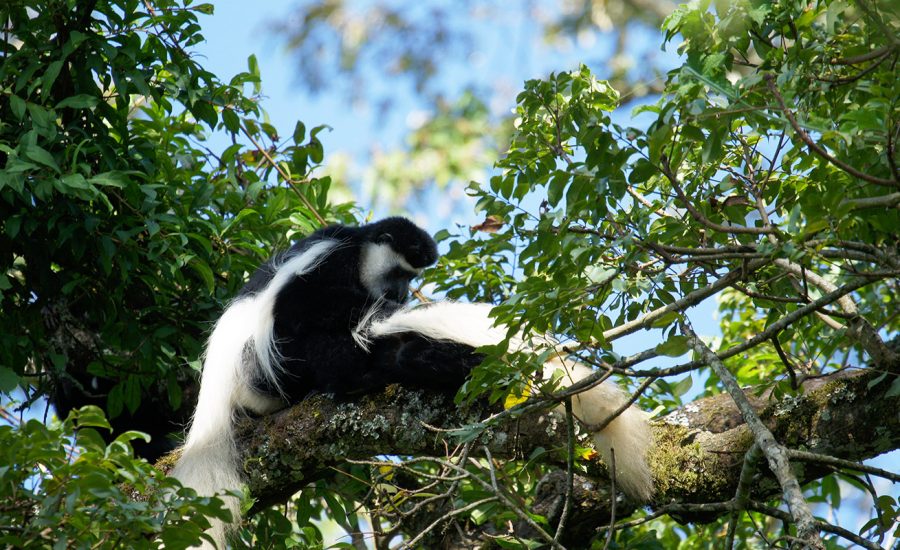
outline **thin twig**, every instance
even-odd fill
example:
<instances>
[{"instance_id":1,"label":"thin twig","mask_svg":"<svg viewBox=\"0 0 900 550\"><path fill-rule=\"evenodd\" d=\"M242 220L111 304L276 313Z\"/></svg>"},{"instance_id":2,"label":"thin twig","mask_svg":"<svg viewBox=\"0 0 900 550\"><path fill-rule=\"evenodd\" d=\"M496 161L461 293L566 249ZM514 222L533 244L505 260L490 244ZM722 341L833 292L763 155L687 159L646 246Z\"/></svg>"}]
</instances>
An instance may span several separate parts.
<instances>
[{"instance_id":1,"label":"thin twig","mask_svg":"<svg viewBox=\"0 0 900 550\"><path fill-rule=\"evenodd\" d=\"M575 436L574 418L571 399L566 399L564 403L567 428L567 454L566 487L565 499L556 532L554 536L554 541L558 543L564 531L571 510L574 487Z\"/></svg>"},{"instance_id":2,"label":"thin twig","mask_svg":"<svg viewBox=\"0 0 900 550\"><path fill-rule=\"evenodd\" d=\"M745 277L748 273L769 262L769 259L756 259L748 262L743 266L728 273L710 285L696 290L671 303L650 312L635 320L603 332L603 339L608 342L637 331L643 328L649 328L653 322L670 312L679 312L698 304L702 301Z\"/></svg>"},{"instance_id":3,"label":"thin twig","mask_svg":"<svg viewBox=\"0 0 900 550\"><path fill-rule=\"evenodd\" d=\"M799 386L800 381L799 381L796 373L796 369L784 351L776 335L770 339L778 355L788 372L792 389L797 390Z\"/></svg>"},{"instance_id":4,"label":"thin twig","mask_svg":"<svg viewBox=\"0 0 900 550\"><path fill-rule=\"evenodd\" d=\"M776 232L771 228L764 228L733 225L722 225L711 221L698 210L687 197L680 185L677 176L670 166L667 158L663 157L660 161L660 169L669 181L682 203L694 219L706 227L715 231L719 232L735 234L752 234L759 235L770 234Z\"/></svg>"},{"instance_id":5,"label":"thin twig","mask_svg":"<svg viewBox=\"0 0 900 550\"><path fill-rule=\"evenodd\" d=\"M749 498L750 489L752 480L756 471L761 454L758 444L754 443L745 454L735 495L732 500L735 506L730 519L725 548L731 550L734 548L734 541L737 525L741 511L745 508Z\"/></svg>"},{"instance_id":6,"label":"thin twig","mask_svg":"<svg viewBox=\"0 0 900 550\"><path fill-rule=\"evenodd\" d=\"M608 550L609 547L612 541L615 530L616 506L617 497L616 496L616 469L615 452L614 448L610 448L610 462L609 466L610 478L610 518L609 529L607 532L606 541L604 546L604 550Z\"/></svg>"},{"instance_id":7,"label":"thin twig","mask_svg":"<svg viewBox=\"0 0 900 550\"><path fill-rule=\"evenodd\" d=\"M241 123L240 127L243 133L253 144L257 149L266 159L273 168L275 168L289 187L298 197L304 205L313 215L322 226L328 225L326 221L318 212L305 195L296 187L295 182L281 167L271 156L268 152L250 133Z\"/></svg>"},{"instance_id":8,"label":"thin twig","mask_svg":"<svg viewBox=\"0 0 900 550\"><path fill-rule=\"evenodd\" d=\"M851 469L885 478L895 482L900 483L900 476L896 473L855 462L827 455L820 454L807 451L788 449L788 453L790 458L806 462L816 462L846 469Z\"/></svg>"},{"instance_id":9,"label":"thin twig","mask_svg":"<svg viewBox=\"0 0 900 550\"><path fill-rule=\"evenodd\" d=\"M849 295L845 295L836 301L844 312L852 317L849 323L849 331L851 336L855 336L861 346L875 362L882 366L895 365L898 361L898 354L887 347L875 329L865 318L860 315L856 304ZM810 283L825 292L832 292L837 290L837 286L815 273L805 269L800 265L783 258L774 259L774 264L795 275L803 276Z\"/></svg>"},{"instance_id":10,"label":"thin twig","mask_svg":"<svg viewBox=\"0 0 900 550\"><path fill-rule=\"evenodd\" d=\"M786 105L783 97L780 93L775 83L775 77L771 74L766 74L765 79L770 92L774 95L781 109L793 129L810 150L820 157L833 164L848 173L858 178L873 184L895 187L900 185L897 181L875 177L860 171L829 154L826 150L816 143L802 127L797 122L792 112Z\"/></svg>"},{"instance_id":11,"label":"thin twig","mask_svg":"<svg viewBox=\"0 0 900 550\"><path fill-rule=\"evenodd\" d=\"M499 500L497 496L492 496L472 502L463 507L457 508L441 516L435 520L413 538L403 544L403 548L415 548L417 543L428 533L441 524L446 522L450 518L466 513L482 505Z\"/></svg>"}]
</instances>

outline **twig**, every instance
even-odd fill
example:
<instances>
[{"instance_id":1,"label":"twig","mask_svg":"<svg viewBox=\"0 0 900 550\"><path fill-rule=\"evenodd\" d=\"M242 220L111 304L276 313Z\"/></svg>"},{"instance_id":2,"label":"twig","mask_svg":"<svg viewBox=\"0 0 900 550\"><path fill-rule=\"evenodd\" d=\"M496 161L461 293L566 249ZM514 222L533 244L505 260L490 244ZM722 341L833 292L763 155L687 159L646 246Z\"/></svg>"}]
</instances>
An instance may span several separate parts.
<instances>
[{"instance_id":1,"label":"twig","mask_svg":"<svg viewBox=\"0 0 900 550\"><path fill-rule=\"evenodd\" d=\"M575 447L575 437L574 418L571 399L565 399L565 410L567 429L567 451L566 492L563 507L554 537L554 541L558 543L564 531L572 505L572 501L574 488L574 469Z\"/></svg>"},{"instance_id":2,"label":"twig","mask_svg":"<svg viewBox=\"0 0 900 550\"><path fill-rule=\"evenodd\" d=\"M851 469L885 478L895 482L900 483L900 475L889 471L859 463L831 456L800 450L788 449L788 453L790 458L806 462L817 462L840 468Z\"/></svg>"},{"instance_id":3,"label":"twig","mask_svg":"<svg viewBox=\"0 0 900 550\"><path fill-rule=\"evenodd\" d=\"M861 316L855 303L849 296L845 295L836 301L844 312L852 317L849 323L849 332L851 336L856 336L861 346L877 364L884 366L895 365L898 361L898 354L889 349L873 327L865 318ZM782 258L774 259L774 264L795 275L805 277L807 281L823 291L830 292L837 290L836 285L816 274L789 260Z\"/></svg>"},{"instance_id":4,"label":"twig","mask_svg":"<svg viewBox=\"0 0 900 550\"><path fill-rule=\"evenodd\" d=\"M819 530L835 534L844 538L860 546L869 550L883 550L880 546L869 541L844 528L823 521L815 520L813 525ZM749 510L762 513L785 522L790 522L792 518L790 514L782 510L756 502L751 502L747 505Z\"/></svg>"},{"instance_id":5,"label":"twig","mask_svg":"<svg viewBox=\"0 0 900 550\"><path fill-rule=\"evenodd\" d=\"M488 491L495 494L498 499L510 510L525 522L550 544L552 548L565 549L562 545L554 540L541 526L537 524L533 518L526 513L515 503L501 491L495 492L491 484L461 467L448 461L437 459L433 459L434 462L462 474L468 475L470 479Z\"/></svg>"},{"instance_id":6,"label":"twig","mask_svg":"<svg viewBox=\"0 0 900 550\"><path fill-rule=\"evenodd\" d=\"M832 63L839 65L853 65L862 63L866 61L890 54L897 46L892 45L885 46L860 55L844 58L833 59Z\"/></svg>"},{"instance_id":7,"label":"twig","mask_svg":"<svg viewBox=\"0 0 900 550\"><path fill-rule=\"evenodd\" d=\"M653 211L658 215L662 217L671 217L671 214L667 213L664 209L654 207L654 205L647 200L643 195L636 191L631 185L625 187L627 191L633 198L652 211Z\"/></svg>"},{"instance_id":8,"label":"twig","mask_svg":"<svg viewBox=\"0 0 900 550\"><path fill-rule=\"evenodd\" d=\"M496 493L500 490L496 475L496 471L494 465L493 459L489 448L484 444L483 449L485 453L488 465L488 469L491 481L492 488ZM470 461L474 462L474 459L470 459Z\"/></svg>"},{"instance_id":9,"label":"twig","mask_svg":"<svg viewBox=\"0 0 900 550\"><path fill-rule=\"evenodd\" d=\"M654 310L635 320L605 331L602 336L607 342L648 327L656 320L668 313L676 311L682 311L687 308L698 304L705 299L745 277L748 273L770 261L766 259L756 259L748 262L740 268L732 271L723 276L711 285L691 292L676 301Z\"/></svg>"},{"instance_id":10,"label":"twig","mask_svg":"<svg viewBox=\"0 0 900 550\"><path fill-rule=\"evenodd\" d=\"M771 432L758 416L734 376L714 352L700 340L684 320L680 323L682 332L689 340L696 353L710 366L721 381L737 407L765 457L771 470L775 475L782 489L784 498L790 510L792 519L796 522L798 535L811 547L817 549L824 549L813 515L803 496L799 482L791 469L786 449L777 442Z\"/></svg>"},{"instance_id":11,"label":"twig","mask_svg":"<svg viewBox=\"0 0 900 550\"><path fill-rule=\"evenodd\" d=\"M791 383L791 389L797 390L799 386L799 382L796 373L796 369L793 364L787 356L779 342L777 335L771 338L771 341L778 355L788 372Z\"/></svg>"},{"instance_id":12,"label":"twig","mask_svg":"<svg viewBox=\"0 0 900 550\"><path fill-rule=\"evenodd\" d=\"M660 355L655 349L650 349L622 359L586 377L558 392L530 397L527 401L492 415L467 428L486 427L505 418L522 414L543 408L548 408L551 404L560 402L567 398L582 392L606 379L612 372L626 376L648 378L632 396L629 405L637 399L641 391L658 377L677 375L705 366L705 361L695 360L671 367L649 369L635 372L631 367ZM809 303L786 315L756 335L741 343L719 353L719 357L724 360L744 352L770 339L798 320L834 302L841 297L874 282L874 278L859 278ZM577 349L563 347L560 351L573 354ZM613 419L622 411L618 410L609 419ZM590 364L596 364L584 358L579 359ZM624 410L628 405L624 405L619 409Z\"/></svg>"},{"instance_id":13,"label":"twig","mask_svg":"<svg viewBox=\"0 0 900 550\"><path fill-rule=\"evenodd\" d=\"M609 546L612 541L615 530L616 506L617 497L616 496L616 469L615 452L614 448L610 448L610 462L609 466L610 478L610 518L609 529L607 532L606 541L604 546L604 550L608 550Z\"/></svg>"},{"instance_id":14,"label":"twig","mask_svg":"<svg viewBox=\"0 0 900 550\"><path fill-rule=\"evenodd\" d=\"M313 215L322 226L328 225L326 221L318 212L306 196L302 194L296 186L294 181L271 156L268 152L250 133L241 123L240 127L243 133L253 144L257 149L266 159L272 167L276 169L290 188L298 197L304 205Z\"/></svg>"},{"instance_id":15,"label":"twig","mask_svg":"<svg viewBox=\"0 0 900 550\"><path fill-rule=\"evenodd\" d=\"M770 92L774 95L779 104L780 108L787 118L791 126L807 147L817 155L838 167L848 173L858 178L873 184L896 187L900 184L893 180L880 178L866 174L841 161L829 154L826 150L816 143L802 127L797 122L792 112L787 107L775 83L775 77L771 74L766 74L765 79Z\"/></svg>"},{"instance_id":16,"label":"twig","mask_svg":"<svg viewBox=\"0 0 900 550\"><path fill-rule=\"evenodd\" d=\"M730 550L734 548L734 540L737 524L741 511L745 509L747 504L754 472L756 471L759 460L761 457L761 452L758 444L754 443L745 454L740 475L738 484L732 501L735 507L729 522L729 527L726 539L725 549Z\"/></svg>"},{"instance_id":17,"label":"twig","mask_svg":"<svg viewBox=\"0 0 900 550\"><path fill-rule=\"evenodd\" d=\"M787 303L802 304L809 303L807 299L800 298L784 297L766 294L758 292L752 291L745 286L740 284L734 284L733 288L745 295L752 298L771 301L781 303Z\"/></svg>"},{"instance_id":18,"label":"twig","mask_svg":"<svg viewBox=\"0 0 900 550\"><path fill-rule=\"evenodd\" d=\"M897 123L887 130L887 141L886 156L893 175L895 179L900 180L900 171L894 157L895 138L900 130L900 123Z\"/></svg>"},{"instance_id":19,"label":"twig","mask_svg":"<svg viewBox=\"0 0 900 550\"><path fill-rule=\"evenodd\" d=\"M412 539L403 544L403 548L415 548L417 543L428 533L442 523L446 522L450 518L466 513L484 504L497 501L499 497L493 496L469 503L465 506L455 509L436 519Z\"/></svg>"},{"instance_id":20,"label":"twig","mask_svg":"<svg viewBox=\"0 0 900 550\"><path fill-rule=\"evenodd\" d=\"M694 206L687 197L679 184L677 176L670 167L667 157L660 158L660 170L666 177L688 211L694 219L706 227L718 232L737 234L753 234L758 235L771 234L776 232L771 228L763 228L732 225L725 226L711 221L698 210Z\"/></svg>"},{"instance_id":21,"label":"twig","mask_svg":"<svg viewBox=\"0 0 900 550\"><path fill-rule=\"evenodd\" d=\"M698 504L688 503L670 504L661 507L646 516L618 524L614 528L621 529L638 526L649 522L661 516L673 513L708 513L717 514L734 510L736 505L733 500L723 502ZM820 530L838 535L868 550L884 550L879 546L865 539L846 529L815 519L815 526ZM782 510L754 501L748 501L747 510L761 513L784 522L791 522L792 518L790 514ZM598 531L602 532L610 528L607 526L599 526Z\"/></svg>"}]
</instances>

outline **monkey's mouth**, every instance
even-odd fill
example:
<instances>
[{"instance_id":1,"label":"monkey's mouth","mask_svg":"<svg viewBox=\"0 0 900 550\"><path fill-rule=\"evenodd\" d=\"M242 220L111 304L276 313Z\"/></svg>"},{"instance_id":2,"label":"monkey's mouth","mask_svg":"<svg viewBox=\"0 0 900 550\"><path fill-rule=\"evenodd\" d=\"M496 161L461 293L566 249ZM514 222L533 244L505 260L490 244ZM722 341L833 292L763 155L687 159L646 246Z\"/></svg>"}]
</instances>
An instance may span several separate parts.
<instances>
[{"instance_id":1,"label":"monkey's mouth","mask_svg":"<svg viewBox=\"0 0 900 550\"><path fill-rule=\"evenodd\" d=\"M409 299L409 288L410 280L403 278L397 278L388 285L384 290L384 297L391 301L402 303Z\"/></svg>"}]
</instances>

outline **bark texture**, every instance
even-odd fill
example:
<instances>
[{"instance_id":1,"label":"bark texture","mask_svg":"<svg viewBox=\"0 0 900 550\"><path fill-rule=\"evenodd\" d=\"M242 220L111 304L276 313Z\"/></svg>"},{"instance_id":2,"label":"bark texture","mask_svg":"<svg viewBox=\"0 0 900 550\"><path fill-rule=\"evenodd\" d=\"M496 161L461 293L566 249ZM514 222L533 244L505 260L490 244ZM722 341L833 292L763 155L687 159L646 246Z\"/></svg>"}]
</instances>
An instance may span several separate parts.
<instances>
[{"instance_id":1,"label":"bark texture","mask_svg":"<svg viewBox=\"0 0 900 550\"><path fill-rule=\"evenodd\" d=\"M243 419L238 422L239 445L250 490L259 506L279 502L311 482L329 473L345 459L364 459L378 455L447 455L446 434L436 430L459 429L463 431L491 412L485 405L459 409L446 397L395 387L353 403L339 403L325 396L318 396L263 419ZM779 398L747 390L754 408L779 442L786 446L858 462L900 447L900 396L890 394L892 377L880 377L870 369L835 374L806 383L801 394ZM734 496L744 456L754 440L729 396L723 394L693 402L654 423L655 442L648 457L656 480L657 494L651 506L724 502ZM495 458L523 458L539 447L565 449L565 420L553 412L530 413L495 425L477 435L479 444L487 447ZM608 500L603 481L606 469L597 462L589 467L590 479L582 479L574 496L578 513L567 523L567 532L594 532L608 521ZM781 489L771 475L757 475L750 497L758 501L778 495ZM792 465L801 482L816 479L832 471L828 466L793 461ZM537 505L546 507L548 517L560 499L550 479ZM682 521L705 521L721 515L722 511L700 512L694 510L677 514ZM560 452L557 457L562 466L566 457Z\"/></svg>"}]
</instances>

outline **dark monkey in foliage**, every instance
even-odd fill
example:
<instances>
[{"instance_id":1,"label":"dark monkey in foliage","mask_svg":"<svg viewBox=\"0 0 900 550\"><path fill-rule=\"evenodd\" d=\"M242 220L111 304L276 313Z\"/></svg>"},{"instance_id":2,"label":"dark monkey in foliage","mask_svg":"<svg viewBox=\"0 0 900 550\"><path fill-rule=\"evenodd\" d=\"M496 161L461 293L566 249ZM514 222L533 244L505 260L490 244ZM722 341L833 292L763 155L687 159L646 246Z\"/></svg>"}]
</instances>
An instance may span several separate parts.
<instances>
[{"instance_id":1,"label":"dark monkey in foliage","mask_svg":"<svg viewBox=\"0 0 900 550\"><path fill-rule=\"evenodd\" d=\"M203 496L241 488L242 481L233 434L233 414L242 410L265 415L318 391L346 398L377 390L391 383L455 392L481 358L474 348L505 341L506 327L494 327L489 305L443 302L412 308L404 306L411 280L437 260L436 244L426 232L404 218L389 218L359 227L336 225L319 230L271 259L258 270L219 319L207 345L198 403L187 439L173 475ZM652 481L643 456L649 443L649 428L642 412L632 407L594 436L595 445L605 458L614 447L617 455L617 480L632 497L647 500L652 494ZM573 401L576 417L589 424L599 422L625 402L625 396L615 387L604 383L578 395ZM590 369L555 359L546 365L547 374L560 369L571 383L592 373ZM223 548L226 525L215 521L210 533ZM225 497L234 518L239 519L237 498Z\"/></svg>"}]
</instances>

